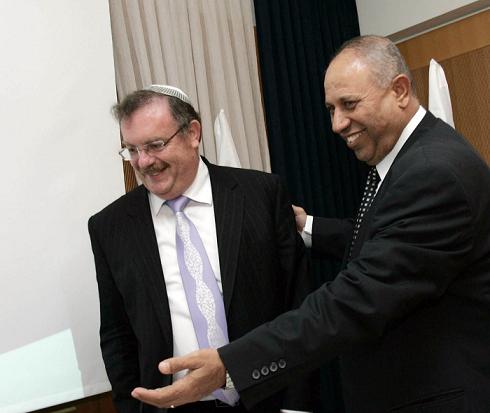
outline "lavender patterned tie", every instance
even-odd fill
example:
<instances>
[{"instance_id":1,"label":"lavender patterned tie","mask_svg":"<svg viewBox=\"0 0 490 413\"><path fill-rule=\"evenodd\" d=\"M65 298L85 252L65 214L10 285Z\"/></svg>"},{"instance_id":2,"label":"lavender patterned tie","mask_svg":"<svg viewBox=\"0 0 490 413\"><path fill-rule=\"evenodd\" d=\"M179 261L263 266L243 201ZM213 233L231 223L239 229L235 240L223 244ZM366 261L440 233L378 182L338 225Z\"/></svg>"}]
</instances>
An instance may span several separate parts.
<instances>
[{"instance_id":1,"label":"lavender patterned tie","mask_svg":"<svg viewBox=\"0 0 490 413\"><path fill-rule=\"evenodd\" d=\"M202 241L196 228L183 211L190 199L183 195L167 202L168 206L172 209L176 217L176 246L178 263L190 313L200 348L217 348L229 343L223 299L207 254ZM216 398L228 404L233 405L238 401L239 395L234 389L226 390L219 389L212 393Z\"/></svg>"}]
</instances>

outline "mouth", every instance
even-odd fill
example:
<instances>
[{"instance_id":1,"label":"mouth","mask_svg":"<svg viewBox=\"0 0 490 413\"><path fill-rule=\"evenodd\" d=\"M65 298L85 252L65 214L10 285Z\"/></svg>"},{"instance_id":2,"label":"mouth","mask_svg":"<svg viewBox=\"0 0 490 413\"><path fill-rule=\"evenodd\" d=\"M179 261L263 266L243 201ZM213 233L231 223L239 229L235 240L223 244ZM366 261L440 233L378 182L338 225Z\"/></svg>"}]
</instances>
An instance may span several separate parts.
<instances>
[{"instance_id":1,"label":"mouth","mask_svg":"<svg viewBox=\"0 0 490 413\"><path fill-rule=\"evenodd\" d=\"M347 143L348 146L350 147L354 146L359 137L366 131L364 128L363 130L351 134L345 137L344 138Z\"/></svg>"},{"instance_id":2,"label":"mouth","mask_svg":"<svg viewBox=\"0 0 490 413\"><path fill-rule=\"evenodd\" d=\"M168 165L164 165L160 167L154 167L148 168L142 171L141 172L142 175L152 178L156 177L163 173L168 167Z\"/></svg>"}]
</instances>

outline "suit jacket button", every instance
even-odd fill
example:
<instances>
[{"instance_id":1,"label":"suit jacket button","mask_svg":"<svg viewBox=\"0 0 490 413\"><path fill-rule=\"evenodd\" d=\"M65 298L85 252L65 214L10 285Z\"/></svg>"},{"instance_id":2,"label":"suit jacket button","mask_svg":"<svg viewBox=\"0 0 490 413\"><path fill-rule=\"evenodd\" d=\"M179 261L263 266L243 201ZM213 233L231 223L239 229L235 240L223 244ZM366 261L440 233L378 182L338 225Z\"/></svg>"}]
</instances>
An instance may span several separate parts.
<instances>
[{"instance_id":1,"label":"suit jacket button","mask_svg":"<svg viewBox=\"0 0 490 413\"><path fill-rule=\"evenodd\" d=\"M272 362L270 365L270 367L269 367L271 372L276 372L278 369L278 364L276 362Z\"/></svg>"},{"instance_id":2,"label":"suit jacket button","mask_svg":"<svg viewBox=\"0 0 490 413\"><path fill-rule=\"evenodd\" d=\"M284 369L286 366L286 361L284 359L280 359L278 362L278 364L279 368Z\"/></svg>"},{"instance_id":3,"label":"suit jacket button","mask_svg":"<svg viewBox=\"0 0 490 413\"><path fill-rule=\"evenodd\" d=\"M263 366L261 369L261 373L264 377L265 376L269 374L269 368L267 366Z\"/></svg>"},{"instance_id":4,"label":"suit jacket button","mask_svg":"<svg viewBox=\"0 0 490 413\"><path fill-rule=\"evenodd\" d=\"M252 372L252 377L253 379L258 380L261 376L260 371L258 369L254 369Z\"/></svg>"}]
</instances>

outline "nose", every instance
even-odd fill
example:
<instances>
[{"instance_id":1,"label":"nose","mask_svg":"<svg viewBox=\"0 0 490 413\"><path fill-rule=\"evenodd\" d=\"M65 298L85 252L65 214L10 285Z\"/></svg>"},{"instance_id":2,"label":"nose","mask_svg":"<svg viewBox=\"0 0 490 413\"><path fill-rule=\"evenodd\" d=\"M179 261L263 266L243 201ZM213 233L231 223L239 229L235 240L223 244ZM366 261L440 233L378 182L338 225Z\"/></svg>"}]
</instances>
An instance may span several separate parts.
<instances>
[{"instance_id":1,"label":"nose","mask_svg":"<svg viewBox=\"0 0 490 413\"><path fill-rule=\"evenodd\" d=\"M334 133L340 134L343 131L350 125L350 119L344 115L343 111L336 109L331 117L331 119L332 129Z\"/></svg>"},{"instance_id":2,"label":"nose","mask_svg":"<svg viewBox=\"0 0 490 413\"><path fill-rule=\"evenodd\" d=\"M143 169L147 167L153 163L154 161L154 157L150 155L144 150L140 150L138 151L139 155L136 161L136 162L139 168Z\"/></svg>"}]
</instances>

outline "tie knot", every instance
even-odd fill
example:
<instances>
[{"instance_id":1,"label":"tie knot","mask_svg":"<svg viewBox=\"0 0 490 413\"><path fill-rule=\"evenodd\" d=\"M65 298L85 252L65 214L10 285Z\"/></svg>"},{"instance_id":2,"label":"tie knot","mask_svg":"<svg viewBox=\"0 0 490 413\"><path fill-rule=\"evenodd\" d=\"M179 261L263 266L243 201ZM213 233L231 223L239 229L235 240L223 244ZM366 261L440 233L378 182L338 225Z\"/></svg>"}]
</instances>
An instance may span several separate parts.
<instances>
[{"instance_id":1,"label":"tie knot","mask_svg":"<svg viewBox=\"0 0 490 413\"><path fill-rule=\"evenodd\" d=\"M167 200L166 202L171 209L172 209L174 213L179 212L181 212L186 206L190 200L190 199L183 195L180 196L171 200Z\"/></svg>"}]
</instances>

